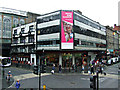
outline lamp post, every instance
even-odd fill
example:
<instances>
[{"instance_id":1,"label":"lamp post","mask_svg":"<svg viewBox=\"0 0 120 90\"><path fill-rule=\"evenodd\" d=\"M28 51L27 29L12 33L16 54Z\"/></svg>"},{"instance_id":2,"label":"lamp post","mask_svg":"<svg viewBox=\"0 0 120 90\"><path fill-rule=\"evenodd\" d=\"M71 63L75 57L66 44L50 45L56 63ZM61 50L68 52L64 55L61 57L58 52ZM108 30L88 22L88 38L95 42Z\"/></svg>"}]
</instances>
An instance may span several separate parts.
<instances>
[{"instance_id":1,"label":"lamp post","mask_svg":"<svg viewBox=\"0 0 120 90\"><path fill-rule=\"evenodd\" d=\"M42 67L41 69L43 61L44 60L42 60L41 64L39 60L39 90L41 90L41 71ZM44 49L42 49L42 55L44 55Z\"/></svg>"},{"instance_id":2,"label":"lamp post","mask_svg":"<svg viewBox=\"0 0 120 90\"><path fill-rule=\"evenodd\" d=\"M41 79L40 79L41 78L41 68L40 67L42 67L40 66L40 60L39 60L39 72L38 73L39 73L39 90L41 89L40 87L41 87ZM40 58L39 58L40 59Z\"/></svg>"},{"instance_id":3,"label":"lamp post","mask_svg":"<svg viewBox=\"0 0 120 90\"><path fill-rule=\"evenodd\" d=\"M97 90L99 90L99 71L97 69Z\"/></svg>"}]
</instances>

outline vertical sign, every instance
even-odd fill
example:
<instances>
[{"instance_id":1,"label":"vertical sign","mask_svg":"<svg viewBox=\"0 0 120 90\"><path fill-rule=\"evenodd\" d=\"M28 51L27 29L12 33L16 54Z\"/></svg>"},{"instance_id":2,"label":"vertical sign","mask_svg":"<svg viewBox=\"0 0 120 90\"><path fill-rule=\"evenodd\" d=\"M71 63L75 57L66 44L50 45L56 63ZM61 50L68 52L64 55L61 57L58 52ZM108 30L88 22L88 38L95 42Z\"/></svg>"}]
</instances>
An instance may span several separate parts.
<instances>
[{"instance_id":1,"label":"vertical sign","mask_svg":"<svg viewBox=\"0 0 120 90\"><path fill-rule=\"evenodd\" d=\"M71 11L61 11L61 49L73 49L73 12Z\"/></svg>"}]
</instances>

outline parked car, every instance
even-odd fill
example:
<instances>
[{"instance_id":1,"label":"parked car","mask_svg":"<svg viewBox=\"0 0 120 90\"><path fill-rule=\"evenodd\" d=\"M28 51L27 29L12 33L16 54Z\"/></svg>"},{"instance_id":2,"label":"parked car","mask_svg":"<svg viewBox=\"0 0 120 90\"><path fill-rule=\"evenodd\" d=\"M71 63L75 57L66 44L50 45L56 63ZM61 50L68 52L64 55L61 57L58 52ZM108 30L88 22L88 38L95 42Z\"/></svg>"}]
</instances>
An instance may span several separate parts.
<instances>
[{"instance_id":1,"label":"parked car","mask_svg":"<svg viewBox=\"0 0 120 90\"><path fill-rule=\"evenodd\" d=\"M109 65L113 64L113 58L110 58L107 62L108 66Z\"/></svg>"},{"instance_id":2,"label":"parked car","mask_svg":"<svg viewBox=\"0 0 120 90\"><path fill-rule=\"evenodd\" d=\"M117 57L116 56L116 61L119 62L119 58Z\"/></svg>"},{"instance_id":3,"label":"parked car","mask_svg":"<svg viewBox=\"0 0 120 90\"><path fill-rule=\"evenodd\" d=\"M114 57L113 59L112 57L113 63L115 63L117 62L117 59Z\"/></svg>"},{"instance_id":4,"label":"parked car","mask_svg":"<svg viewBox=\"0 0 120 90\"><path fill-rule=\"evenodd\" d=\"M112 63L112 59L109 59L107 62L108 65L111 65Z\"/></svg>"},{"instance_id":5,"label":"parked car","mask_svg":"<svg viewBox=\"0 0 120 90\"><path fill-rule=\"evenodd\" d=\"M102 60L102 64L107 64L107 60Z\"/></svg>"}]
</instances>

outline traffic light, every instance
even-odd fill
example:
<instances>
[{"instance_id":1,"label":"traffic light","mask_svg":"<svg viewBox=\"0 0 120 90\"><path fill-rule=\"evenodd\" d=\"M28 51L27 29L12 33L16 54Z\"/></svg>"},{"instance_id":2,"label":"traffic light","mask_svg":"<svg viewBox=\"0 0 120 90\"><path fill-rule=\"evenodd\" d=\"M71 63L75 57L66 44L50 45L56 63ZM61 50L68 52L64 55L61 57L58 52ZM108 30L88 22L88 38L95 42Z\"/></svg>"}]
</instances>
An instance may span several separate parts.
<instances>
[{"instance_id":1,"label":"traffic light","mask_svg":"<svg viewBox=\"0 0 120 90\"><path fill-rule=\"evenodd\" d=\"M41 73L46 73L46 65L42 64L41 69Z\"/></svg>"},{"instance_id":2,"label":"traffic light","mask_svg":"<svg viewBox=\"0 0 120 90\"><path fill-rule=\"evenodd\" d=\"M38 65L34 66L34 70L33 73L38 75L38 66L36 66Z\"/></svg>"},{"instance_id":3,"label":"traffic light","mask_svg":"<svg viewBox=\"0 0 120 90\"><path fill-rule=\"evenodd\" d=\"M95 75L93 76L91 76L90 79L90 88L96 89L96 80L97 76Z\"/></svg>"}]
</instances>

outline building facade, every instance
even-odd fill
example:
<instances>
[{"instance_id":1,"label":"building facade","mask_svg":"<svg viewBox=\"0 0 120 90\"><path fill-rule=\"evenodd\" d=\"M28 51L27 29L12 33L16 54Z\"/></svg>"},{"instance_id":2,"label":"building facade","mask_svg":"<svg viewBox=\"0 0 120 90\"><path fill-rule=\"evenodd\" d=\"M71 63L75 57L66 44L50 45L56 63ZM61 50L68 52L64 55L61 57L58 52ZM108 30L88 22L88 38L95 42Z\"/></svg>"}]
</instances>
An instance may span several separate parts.
<instances>
[{"instance_id":1,"label":"building facade","mask_svg":"<svg viewBox=\"0 0 120 90\"><path fill-rule=\"evenodd\" d=\"M106 41L107 40L107 53L110 54L112 56L118 55L117 51L119 50L119 33L117 31L114 31L112 27L106 26L106 35L107 35ZM117 51L116 51L117 50Z\"/></svg>"},{"instance_id":2,"label":"building facade","mask_svg":"<svg viewBox=\"0 0 120 90\"><path fill-rule=\"evenodd\" d=\"M54 63L57 65L62 65L62 67L70 67L78 63L81 66L88 67L88 66L91 62L92 61L101 57L101 55L105 53L106 49L106 29L104 26L97 22L83 15L80 12L72 10L70 11L64 10L60 10L58 11L57 11L42 15L38 17L37 18L36 32L37 42L36 40L37 46L36 44L37 61L41 60L40 61L40 63L43 63L42 56L43 51L44 51L44 55L46 59L45 59L47 63Z\"/></svg>"},{"instance_id":3,"label":"building facade","mask_svg":"<svg viewBox=\"0 0 120 90\"><path fill-rule=\"evenodd\" d=\"M120 26L117 26L115 23L114 26L113 30L119 33L119 50L120 48Z\"/></svg>"},{"instance_id":4,"label":"building facade","mask_svg":"<svg viewBox=\"0 0 120 90\"><path fill-rule=\"evenodd\" d=\"M33 22L28 24L20 26L19 26L15 28L13 28L12 42L11 47L11 54L12 62L15 63L28 64L30 63L36 65L36 22Z\"/></svg>"},{"instance_id":5,"label":"building facade","mask_svg":"<svg viewBox=\"0 0 120 90\"><path fill-rule=\"evenodd\" d=\"M113 30L118 33L118 40L119 38L118 42L119 40L118 44L119 42L118 47L119 49L117 51L118 55L120 55L120 26L117 26L115 23L114 26Z\"/></svg>"},{"instance_id":6,"label":"building facade","mask_svg":"<svg viewBox=\"0 0 120 90\"><path fill-rule=\"evenodd\" d=\"M0 51L1 51L0 56L10 56L10 47L12 40L11 41L12 33L12 28L16 27L17 26L23 25L27 23L34 22L36 17L40 15L38 14L36 14L29 12L18 10L7 8L2 7L1 9L0 7L0 44L1 42Z\"/></svg>"}]
</instances>

